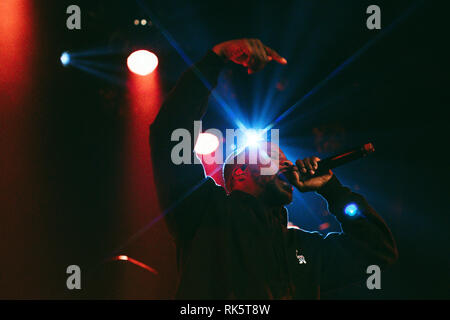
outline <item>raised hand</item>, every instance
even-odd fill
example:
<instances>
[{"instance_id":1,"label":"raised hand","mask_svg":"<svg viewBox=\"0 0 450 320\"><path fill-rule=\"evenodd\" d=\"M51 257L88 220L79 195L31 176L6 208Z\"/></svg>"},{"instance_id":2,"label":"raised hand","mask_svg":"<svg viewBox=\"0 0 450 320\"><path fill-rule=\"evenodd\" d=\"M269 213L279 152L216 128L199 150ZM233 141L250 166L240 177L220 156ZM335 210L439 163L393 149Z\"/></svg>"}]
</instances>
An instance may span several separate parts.
<instances>
[{"instance_id":1,"label":"raised hand","mask_svg":"<svg viewBox=\"0 0 450 320\"><path fill-rule=\"evenodd\" d=\"M313 191L317 190L325 184L330 180L333 174L331 170L325 174L313 176L318 167L318 162L321 160L317 157L310 157L302 160L300 159L297 160L295 165L289 160L281 162L279 169L288 179L291 184L297 188L301 192Z\"/></svg>"},{"instance_id":2,"label":"raised hand","mask_svg":"<svg viewBox=\"0 0 450 320\"><path fill-rule=\"evenodd\" d=\"M263 69L267 63L273 60L281 64L287 64L287 60L279 55L276 51L266 46L258 39L236 39L223 42L213 47L213 51L218 55L235 63L247 67L248 75Z\"/></svg>"},{"instance_id":3,"label":"raised hand","mask_svg":"<svg viewBox=\"0 0 450 320\"><path fill-rule=\"evenodd\" d=\"M317 157L313 156L302 160L300 159L296 160L296 165L298 169L299 174L299 178L296 186L299 191L303 192L316 190L321 187L331 179L333 174L330 169L327 173L317 176L313 176L318 167L318 162L321 160Z\"/></svg>"}]
</instances>

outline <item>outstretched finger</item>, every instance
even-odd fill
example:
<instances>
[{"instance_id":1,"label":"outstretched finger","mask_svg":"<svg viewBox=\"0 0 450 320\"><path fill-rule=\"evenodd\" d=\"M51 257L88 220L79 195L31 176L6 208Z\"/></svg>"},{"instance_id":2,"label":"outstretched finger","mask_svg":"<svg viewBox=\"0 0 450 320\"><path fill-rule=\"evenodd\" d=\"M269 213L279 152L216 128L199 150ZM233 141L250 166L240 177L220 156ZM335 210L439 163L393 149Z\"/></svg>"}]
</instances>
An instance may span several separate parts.
<instances>
[{"instance_id":1,"label":"outstretched finger","mask_svg":"<svg viewBox=\"0 0 450 320\"><path fill-rule=\"evenodd\" d=\"M279 55L276 51L266 46L264 46L265 49L269 58L270 58L281 64L287 64L287 60Z\"/></svg>"}]
</instances>

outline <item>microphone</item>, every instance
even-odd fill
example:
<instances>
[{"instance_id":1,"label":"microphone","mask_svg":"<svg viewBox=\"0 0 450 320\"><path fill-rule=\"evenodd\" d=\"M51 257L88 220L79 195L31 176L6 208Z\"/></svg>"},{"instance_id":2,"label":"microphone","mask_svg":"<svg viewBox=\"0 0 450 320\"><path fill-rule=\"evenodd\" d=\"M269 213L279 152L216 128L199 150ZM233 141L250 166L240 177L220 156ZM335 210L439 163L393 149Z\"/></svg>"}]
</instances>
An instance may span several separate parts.
<instances>
[{"instance_id":1,"label":"microphone","mask_svg":"<svg viewBox=\"0 0 450 320\"><path fill-rule=\"evenodd\" d=\"M373 144L369 142L361 146L333 156L323 159L318 162L318 167L313 176L308 173L301 173L301 177L302 176L307 179L328 173L329 170L367 156L367 155L376 152Z\"/></svg>"}]
</instances>

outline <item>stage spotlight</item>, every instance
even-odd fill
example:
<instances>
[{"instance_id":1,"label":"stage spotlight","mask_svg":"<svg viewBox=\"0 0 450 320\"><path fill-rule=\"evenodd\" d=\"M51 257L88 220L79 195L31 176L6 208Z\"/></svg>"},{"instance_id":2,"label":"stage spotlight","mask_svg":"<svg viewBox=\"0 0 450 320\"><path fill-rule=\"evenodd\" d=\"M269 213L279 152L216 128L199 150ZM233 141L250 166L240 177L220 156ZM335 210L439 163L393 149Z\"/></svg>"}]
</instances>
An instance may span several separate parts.
<instances>
[{"instance_id":1,"label":"stage spotlight","mask_svg":"<svg viewBox=\"0 0 450 320\"><path fill-rule=\"evenodd\" d=\"M203 155L210 154L216 150L219 146L220 142L216 135L209 133L200 133L197 140L194 150L197 154Z\"/></svg>"},{"instance_id":2,"label":"stage spotlight","mask_svg":"<svg viewBox=\"0 0 450 320\"><path fill-rule=\"evenodd\" d=\"M134 25L137 25L135 26L139 25L140 21L137 19L134 20Z\"/></svg>"},{"instance_id":3,"label":"stage spotlight","mask_svg":"<svg viewBox=\"0 0 450 320\"><path fill-rule=\"evenodd\" d=\"M67 66L70 62L70 56L68 52L63 52L60 57L60 60L63 66Z\"/></svg>"},{"instance_id":4,"label":"stage spotlight","mask_svg":"<svg viewBox=\"0 0 450 320\"><path fill-rule=\"evenodd\" d=\"M245 146L255 147L259 145L260 142L264 140L261 133L261 130L260 130L249 129L245 131Z\"/></svg>"},{"instance_id":5,"label":"stage spotlight","mask_svg":"<svg viewBox=\"0 0 450 320\"><path fill-rule=\"evenodd\" d=\"M143 25L143 26L147 24L147 20L146 19L142 19L141 21L141 25Z\"/></svg>"},{"instance_id":6,"label":"stage spotlight","mask_svg":"<svg viewBox=\"0 0 450 320\"><path fill-rule=\"evenodd\" d=\"M158 64L158 60L157 56L153 53L149 51L145 50L139 50L130 54L127 60L127 65L130 71L141 76L145 76L153 72L156 68Z\"/></svg>"},{"instance_id":7,"label":"stage spotlight","mask_svg":"<svg viewBox=\"0 0 450 320\"><path fill-rule=\"evenodd\" d=\"M358 206L354 203L351 203L347 205L344 210L344 213L349 216L352 217L358 214L359 212Z\"/></svg>"}]
</instances>

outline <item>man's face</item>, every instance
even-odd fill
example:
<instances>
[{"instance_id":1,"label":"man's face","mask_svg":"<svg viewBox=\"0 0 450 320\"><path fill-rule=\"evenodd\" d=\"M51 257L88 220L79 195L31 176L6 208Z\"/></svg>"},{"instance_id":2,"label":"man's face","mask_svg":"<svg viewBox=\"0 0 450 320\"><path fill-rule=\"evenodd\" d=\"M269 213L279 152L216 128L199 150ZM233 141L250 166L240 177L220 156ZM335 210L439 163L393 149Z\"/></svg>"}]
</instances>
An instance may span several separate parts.
<instances>
[{"instance_id":1,"label":"man's face","mask_svg":"<svg viewBox=\"0 0 450 320\"><path fill-rule=\"evenodd\" d=\"M286 157L282 151L277 147L279 146L272 145L270 156L272 165L276 165L277 170L275 174L268 175L266 174L261 174L264 168L267 169L270 165L266 163L236 165L232 173L233 187L246 191L249 193L257 192L259 197L263 197L265 201L274 205L284 205L289 204L292 200L293 187L288 181L284 174L292 163ZM252 191L252 185L256 185L257 191Z\"/></svg>"},{"instance_id":2,"label":"man's face","mask_svg":"<svg viewBox=\"0 0 450 320\"><path fill-rule=\"evenodd\" d=\"M283 152L279 149L279 155L278 172L272 175L261 175L261 167L256 171L253 176L255 182L260 185L263 191L261 196L270 202L276 205L284 205L289 204L292 200L293 186L289 182L285 174L287 168L287 164L292 164L286 157Z\"/></svg>"}]
</instances>

